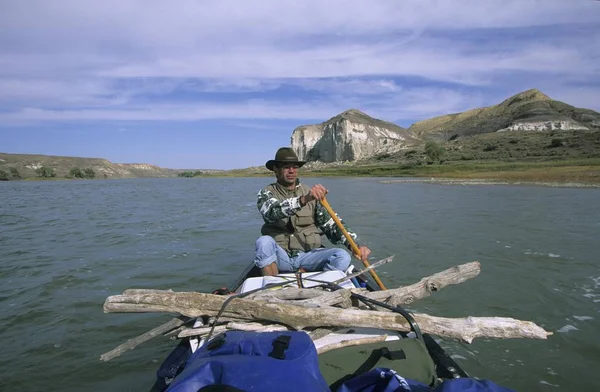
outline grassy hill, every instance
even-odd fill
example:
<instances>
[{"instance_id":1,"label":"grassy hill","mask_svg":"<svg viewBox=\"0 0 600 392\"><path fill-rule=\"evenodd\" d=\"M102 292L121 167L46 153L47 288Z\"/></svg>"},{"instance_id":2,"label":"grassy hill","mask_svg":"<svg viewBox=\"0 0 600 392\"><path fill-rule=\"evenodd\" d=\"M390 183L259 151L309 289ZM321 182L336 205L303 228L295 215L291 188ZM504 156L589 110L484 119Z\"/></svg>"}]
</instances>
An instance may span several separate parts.
<instances>
[{"instance_id":1,"label":"grassy hill","mask_svg":"<svg viewBox=\"0 0 600 392\"><path fill-rule=\"evenodd\" d=\"M95 178L150 178L175 177L185 170L162 168L155 165L145 164L137 164L133 163L129 164L114 163L105 159L97 158L70 157L60 156L25 154L14 154L0 153L0 169L6 173L16 170L22 178L39 178L39 173L35 171L43 167L52 169L55 174L55 178L64 178L69 176L70 172L73 168L79 168L82 172L86 169L91 169L95 174Z\"/></svg>"},{"instance_id":2,"label":"grassy hill","mask_svg":"<svg viewBox=\"0 0 600 392\"><path fill-rule=\"evenodd\" d=\"M511 97L497 105L469 110L465 112L436 117L413 124L408 130L420 138L431 138L439 140L447 140L493 132L513 126L518 128L518 124L549 123L566 123L575 128L579 127L600 130L600 113L588 109L578 108L560 101L554 100L536 89L531 89Z\"/></svg>"}]
</instances>

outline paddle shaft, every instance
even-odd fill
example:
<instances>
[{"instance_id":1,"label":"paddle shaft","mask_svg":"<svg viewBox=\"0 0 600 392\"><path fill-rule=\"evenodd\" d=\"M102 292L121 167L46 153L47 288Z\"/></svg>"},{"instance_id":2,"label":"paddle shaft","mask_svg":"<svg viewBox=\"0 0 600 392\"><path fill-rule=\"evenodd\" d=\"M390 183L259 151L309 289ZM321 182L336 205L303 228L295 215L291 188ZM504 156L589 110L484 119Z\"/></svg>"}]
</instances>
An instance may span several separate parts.
<instances>
[{"instance_id":1,"label":"paddle shaft","mask_svg":"<svg viewBox=\"0 0 600 392\"><path fill-rule=\"evenodd\" d=\"M325 208L328 212L351 246L354 253L356 257L361 259L362 262L365 267L370 267L368 260L362 258L361 252L359 248L353 239L349 234L333 210L324 196L320 202ZM386 290L386 288L379 278L375 271L372 268L369 272L378 285L382 290Z\"/></svg>"}]
</instances>

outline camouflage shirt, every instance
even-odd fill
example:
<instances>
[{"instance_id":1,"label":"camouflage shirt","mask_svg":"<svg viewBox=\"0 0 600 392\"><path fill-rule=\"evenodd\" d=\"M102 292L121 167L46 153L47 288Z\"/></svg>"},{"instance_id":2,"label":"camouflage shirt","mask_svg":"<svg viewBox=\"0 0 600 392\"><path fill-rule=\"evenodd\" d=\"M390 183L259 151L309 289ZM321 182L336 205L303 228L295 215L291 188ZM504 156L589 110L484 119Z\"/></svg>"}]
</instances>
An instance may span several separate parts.
<instances>
[{"instance_id":1,"label":"camouflage shirt","mask_svg":"<svg viewBox=\"0 0 600 392\"><path fill-rule=\"evenodd\" d=\"M263 189L258 192L257 207L263 218L266 223L270 223L291 216L301 209L300 197L294 197L279 201L269 190ZM326 209L317 201L315 211L315 224L326 236L331 243L335 245L341 244L351 250L351 246L342 232ZM352 231L336 213L337 218L341 221L349 235L353 238L357 246L361 246L356 242L357 234ZM296 186L300 186L299 179ZM294 253L289 256L295 256Z\"/></svg>"}]
</instances>

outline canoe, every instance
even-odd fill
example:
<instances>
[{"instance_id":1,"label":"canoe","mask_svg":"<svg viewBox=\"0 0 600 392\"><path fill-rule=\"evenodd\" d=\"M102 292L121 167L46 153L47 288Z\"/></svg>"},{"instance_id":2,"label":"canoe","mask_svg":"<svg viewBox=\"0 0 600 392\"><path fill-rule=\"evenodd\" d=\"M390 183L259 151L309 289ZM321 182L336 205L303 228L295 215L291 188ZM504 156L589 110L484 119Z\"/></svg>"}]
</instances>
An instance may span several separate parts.
<instances>
[{"instance_id":1,"label":"canoe","mask_svg":"<svg viewBox=\"0 0 600 392\"><path fill-rule=\"evenodd\" d=\"M361 328L340 328L329 336L313 341L317 349L325 344L331 344L331 340L340 337L347 340L349 336L358 338L383 334L387 335L386 341L354 346L338 348L319 355L319 368L328 385L335 385L356 372L358 367L363 371L382 366L392 368L400 374L411 373L403 377L411 376L424 378L421 382L427 383L431 382L439 383L446 379L469 378L468 374L448 354L433 337L426 333L421 333L416 325L415 330L408 332ZM205 342L192 336L183 338L158 368L156 381L150 392L161 392L166 390L174 379L185 369L187 360ZM277 277L263 277L259 269L251 262L229 288L229 293L240 294L262 287L277 280L298 283L295 274L282 274ZM346 275L343 271L322 271L302 274L302 285L307 288L316 285L315 281L322 282L333 282ZM376 291L380 288L366 277L365 274L342 283L343 288L362 287L370 291ZM402 353L404 361L391 357L385 358L377 357L373 363L373 353L383 347L391 351ZM399 310L405 316L411 317L400 308Z\"/></svg>"}]
</instances>

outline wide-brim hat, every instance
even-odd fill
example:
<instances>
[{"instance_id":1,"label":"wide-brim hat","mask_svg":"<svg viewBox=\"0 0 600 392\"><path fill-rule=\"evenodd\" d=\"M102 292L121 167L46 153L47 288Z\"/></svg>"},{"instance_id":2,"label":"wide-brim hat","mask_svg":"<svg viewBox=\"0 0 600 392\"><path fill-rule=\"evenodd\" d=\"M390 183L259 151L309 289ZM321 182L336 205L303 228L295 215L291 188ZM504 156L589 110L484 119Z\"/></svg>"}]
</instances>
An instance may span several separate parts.
<instances>
[{"instance_id":1,"label":"wide-brim hat","mask_svg":"<svg viewBox=\"0 0 600 392\"><path fill-rule=\"evenodd\" d=\"M307 162L299 160L296 154L291 147L282 147L277 150L275 157L275 159L269 160L265 163L266 168L272 171L276 164L295 164L301 167Z\"/></svg>"}]
</instances>

